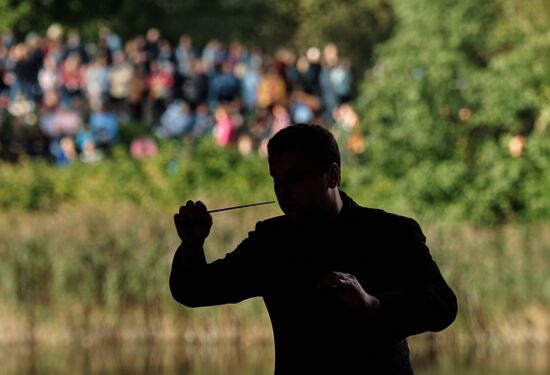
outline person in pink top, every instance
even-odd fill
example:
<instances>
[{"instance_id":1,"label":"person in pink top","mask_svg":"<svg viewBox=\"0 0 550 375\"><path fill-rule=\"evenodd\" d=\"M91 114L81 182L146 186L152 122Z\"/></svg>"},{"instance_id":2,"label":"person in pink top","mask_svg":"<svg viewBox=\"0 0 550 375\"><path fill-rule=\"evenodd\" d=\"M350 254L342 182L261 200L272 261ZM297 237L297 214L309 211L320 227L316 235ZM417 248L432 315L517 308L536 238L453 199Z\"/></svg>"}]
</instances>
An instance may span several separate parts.
<instances>
[{"instance_id":1,"label":"person in pink top","mask_svg":"<svg viewBox=\"0 0 550 375\"><path fill-rule=\"evenodd\" d=\"M141 136L135 139L131 143L130 148L130 152L132 157L137 160L149 157L156 155L158 148L156 143L153 138L152 138L146 134L142 134Z\"/></svg>"},{"instance_id":2,"label":"person in pink top","mask_svg":"<svg viewBox=\"0 0 550 375\"><path fill-rule=\"evenodd\" d=\"M214 131L215 142L220 146L225 147L229 145L234 143L236 139L236 127L232 117L228 109L225 105L221 104L216 108L215 115L215 119L216 121Z\"/></svg>"}]
</instances>

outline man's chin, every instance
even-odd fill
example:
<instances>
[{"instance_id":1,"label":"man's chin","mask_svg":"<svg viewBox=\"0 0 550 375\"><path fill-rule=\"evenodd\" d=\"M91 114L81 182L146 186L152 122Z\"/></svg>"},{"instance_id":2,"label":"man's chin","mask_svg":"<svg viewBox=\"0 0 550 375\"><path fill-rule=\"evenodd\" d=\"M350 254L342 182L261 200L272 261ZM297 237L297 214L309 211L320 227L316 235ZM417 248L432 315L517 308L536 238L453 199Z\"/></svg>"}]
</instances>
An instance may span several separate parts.
<instances>
[{"instance_id":1,"label":"man's chin","mask_svg":"<svg viewBox=\"0 0 550 375\"><path fill-rule=\"evenodd\" d=\"M295 208L290 208L286 207L288 208L282 209L282 210L285 215L292 218L305 219L309 220L314 219L320 215L317 214L306 210Z\"/></svg>"},{"instance_id":2,"label":"man's chin","mask_svg":"<svg viewBox=\"0 0 550 375\"><path fill-rule=\"evenodd\" d=\"M282 206L281 209L286 216L293 217L299 217L303 216L303 211L294 206Z\"/></svg>"}]
</instances>

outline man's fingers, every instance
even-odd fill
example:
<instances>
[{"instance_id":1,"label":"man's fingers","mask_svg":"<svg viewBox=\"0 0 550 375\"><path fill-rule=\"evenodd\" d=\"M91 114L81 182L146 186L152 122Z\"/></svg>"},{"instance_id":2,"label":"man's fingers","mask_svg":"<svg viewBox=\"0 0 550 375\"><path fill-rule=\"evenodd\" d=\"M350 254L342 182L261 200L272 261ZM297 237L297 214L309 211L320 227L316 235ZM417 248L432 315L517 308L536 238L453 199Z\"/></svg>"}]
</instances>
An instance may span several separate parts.
<instances>
[{"instance_id":1,"label":"man's fingers","mask_svg":"<svg viewBox=\"0 0 550 375\"><path fill-rule=\"evenodd\" d=\"M335 288L339 287L343 285L348 285L350 280L350 275L342 272L337 272L333 271L326 274L323 278L318 284L318 288Z\"/></svg>"},{"instance_id":2,"label":"man's fingers","mask_svg":"<svg viewBox=\"0 0 550 375\"><path fill-rule=\"evenodd\" d=\"M207 212L207 208L205 204L201 201L200 200L195 203L197 209L198 209L202 212Z\"/></svg>"},{"instance_id":3,"label":"man's fingers","mask_svg":"<svg viewBox=\"0 0 550 375\"><path fill-rule=\"evenodd\" d=\"M197 201L195 202L191 200L188 200L185 205L181 206L180 207L180 213L183 211L188 210L192 210L207 211L206 205L201 201Z\"/></svg>"},{"instance_id":4,"label":"man's fingers","mask_svg":"<svg viewBox=\"0 0 550 375\"><path fill-rule=\"evenodd\" d=\"M178 212L181 217L180 219L190 219L192 220L197 219L201 220L206 218L210 216L208 213L206 205L201 201L196 201L188 200L185 205L180 206L179 212Z\"/></svg>"},{"instance_id":5,"label":"man's fingers","mask_svg":"<svg viewBox=\"0 0 550 375\"><path fill-rule=\"evenodd\" d=\"M324 276L323 278L318 285L318 287L323 288L333 287L337 286L337 280L334 274L332 272Z\"/></svg>"},{"instance_id":6,"label":"man's fingers","mask_svg":"<svg viewBox=\"0 0 550 375\"><path fill-rule=\"evenodd\" d=\"M180 206L179 213L179 214L188 216L190 213L194 211L195 207L195 202L191 201L193 200L188 200L185 204L185 205Z\"/></svg>"}]
</instances>

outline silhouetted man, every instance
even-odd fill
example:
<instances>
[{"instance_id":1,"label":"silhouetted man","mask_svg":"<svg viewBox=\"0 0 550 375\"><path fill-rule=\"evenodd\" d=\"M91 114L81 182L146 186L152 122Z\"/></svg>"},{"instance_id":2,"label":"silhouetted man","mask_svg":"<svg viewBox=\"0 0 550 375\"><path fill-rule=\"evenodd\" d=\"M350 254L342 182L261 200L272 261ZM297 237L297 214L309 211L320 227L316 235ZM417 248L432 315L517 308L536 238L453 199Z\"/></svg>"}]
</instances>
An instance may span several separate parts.
<instances>
[{"instance_id":1,"label":"silhouetted man","mask_svg":"<svg viewBox=\"0 0 550 375\"><path fill-rule=\"evenodd\" d=\"M322 125L298 124L282 129L271 138L268 145L269 168L278 202L285 215L258 222L255 229L231 252L224 257L208 264L202 247L212 225L212 219L203 203L188 201L173 218L181 243L174 256L169 286L176 301L190 307L207 306L238 302L258 295L264 300L272 323L275 347L275 374L412 374L406 337L424 332L443 330L454 321L457 311L456 297L443 278L425 243L425 237L415 220L376 209L361 207L339 189L340 177L340 159L338 146L332 134Z\"/></svg>"}]
</instances>

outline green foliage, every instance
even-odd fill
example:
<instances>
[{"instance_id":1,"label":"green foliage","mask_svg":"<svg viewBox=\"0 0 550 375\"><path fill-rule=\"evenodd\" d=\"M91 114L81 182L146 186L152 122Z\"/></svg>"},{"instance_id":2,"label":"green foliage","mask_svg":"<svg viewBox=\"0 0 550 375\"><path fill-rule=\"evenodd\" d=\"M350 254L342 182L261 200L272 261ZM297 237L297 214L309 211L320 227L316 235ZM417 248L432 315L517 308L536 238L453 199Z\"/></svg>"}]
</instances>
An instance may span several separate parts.
<instances>
[{"instance_id":1,"label":"green foliage","mask_svg":"<svg viewBox=\"0 0 550 375\"><path fill-rule=\"evenodd\" d=\"M0 29L12 29L19 38L32 31L44 32L51 23L57 22L69 28L78 28L86 41L97 41L98 30L103 25L108 26L125 39L144 33L150 27L158 27L163 37L176 42L181 34L191 34L197 48L202 48L212 37L227 42L238 40L248 45L260 46L268 51L273 51L278 47L286 45L302 48L329 42L334 42L342 46L342 53L351 57L355 67L362 71L370 61L374 44L388 37L394 22L391 6L385 1L364 0L357 2L346 0L314 2L307 0L296 1L290 0L268 1L259 0L247 1L242 0L142 1L123 0L119 1L61 0L31 0L20 2L0 0Z\"/></svg>"},{"instance_id":2,"label":"green foliage","mask_svg":"<svg viewBox=\"0 0 550 375\"><path fill-rule=\"evenodd\" d=\"M30 6L29 2L18 2L18 4L13 4L13 2L9 0L0 0L0 14L2 14L2 17L0 17L0 32L4 32L11 29L26 15L30 12Z\"/></svg>"},{"instance_id":3,"label":"green foliage","mask_svg":"<svg viewBox=\"0 0 550 375\"><path fill-rule=\"evenodd\" d=\"M0 207L30 210L43 210L54 209L63 203L87 202L103 206L116 202L130 202L144 208L165 207L173 207L197 195L210 197L214 200L233 201L233 203L246 202L256 199L262 200L273 195L269 178L266 159L256 155L245 158L235 149L221 149L210 139L202 139L194 143L175 141L159 141L159 154L153 158L142 160L134 160L130 156L124 142L115 147L112 158L106 158L97 164L91 165L75 161L66 168L47 164L39 160L27 160L15 165L0 163Z\"/></svg>"},{"instance_id":4,"label":"green foliage","mask_svg":"<svg viewBox=\"0 0 550 375\"><path fill-rule=\"evenodd\" d=\"M367 136L367 151L362 159L371 166L373 174L381 174L396 181L417 215L444 216L486 224L501 223L509 220L541 218L541 212L548 212L548 204L544 204L544 190L550 190L550 185L542 186L548 179L550 160L541 153L549 147L548 127L549 119L550 66L544 63L550 56L550 43L548 1L526 2L510 0L494 0L481 3L474 1L396 1L394 5L398 21L394 36L377 50L376 64L369 70L358 104L364 117L363 126ZM518 135L527 139L521 157L513 158L508 149L511 138ZM536 212L532 210L531 202L537 202Z\"/></svg>"},{"instance_id":5,"label":"green foliage","mask_svg":"<svg viewBox=\"0 0 550 375\"><path fill-rule=\"evenodd\" d=\"M393 10L389 2L382 0L343 0L339 1L327 0L301 0L299 4L299 25L293 40L295 46L305 48L312 46L320 47L329 43L335 43L339 48L341 55L350 57L357 79L361 79L364 69L372 63L373 52L374 46L388 38L391 34L395 21Z\"/></svg>"}]
</instances>

